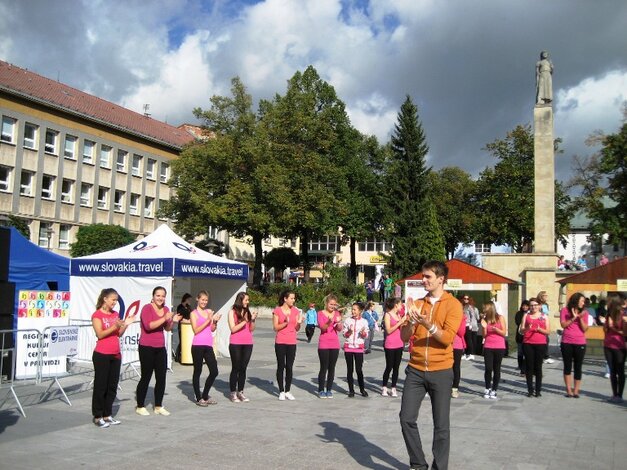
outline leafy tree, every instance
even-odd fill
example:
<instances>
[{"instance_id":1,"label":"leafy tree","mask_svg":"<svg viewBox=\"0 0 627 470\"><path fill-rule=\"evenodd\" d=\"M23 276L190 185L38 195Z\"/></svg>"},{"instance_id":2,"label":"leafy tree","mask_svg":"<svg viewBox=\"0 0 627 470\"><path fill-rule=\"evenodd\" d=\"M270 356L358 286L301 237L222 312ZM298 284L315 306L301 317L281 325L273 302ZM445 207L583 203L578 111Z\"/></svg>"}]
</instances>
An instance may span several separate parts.
<instances>
[{"instance_id":1,"label":"leafy tree","mask_svg":"<svg viewBox=\"0 0 627 470\"><path fill-rule=\"evenodd\" d=\"M519 125L507 134L505 139L498 139L486 145L486 150L499 160L493 168L487 168L481 173L476 186L476 205L475 212L478 222L477 241L488 243L506 244L512 247L515 252L530 252L534 236L534 139L530 125ZM570 198L566 193L562 184L555 181L555 235L563 244L569 229L570 215L569 206ZM560 153L559 146L560 139L555 139L555 153Z\"/></svg>"},{"instance_id":2,"label":"leafy tree","mask_svg":"<svg viewBox=\"0 0 627 470\"><path fill-rule=\"evenodd\" d=\"M446 167L430 173L430 184L433 194L439 194L433 200L440 227L444 236L447 259L453 259L457 246L461 243L472 243L475 238L475 218L472 208L472 201L475 195L475 182L469 173L458 167Z\"/></svg>"},{"instance_id":3,"label":"leafy tree","mask_svg":"<svg viewBox=\"0 0 627 470\"><path fill-rule=\"evenodd\" d=\"M16 228L25 238L30 239L30 235L29 220L13 215L8 215L8 221L7 226L11 227L12 226Z\"/></svg>"},{"instance_id":4,"label":"leafy tree","mask_svg":"<svg viewBox=\"0 0 627 470\"><path fill-rule=\"evenodd\" d=\"M282 273L287 267L294 268L300 266L300 258L290 247L280 247L279 248L275 248L266 254L263 261L266 268L273 268L277 271Z\"/></svg>"},{"instance_id":5,"label":"leafy tree","mask_svg":"<svg viewBox=\"0 0 627 470\"><path fill-rule=\"evenodd\" d=\"M93 224L92 225L82 226L78 229L75 242L70 245L70 253L71 257L77 257L95 254L119 248L134 242L137 238L125 228L117 225Z\"/></svg>"},{"instance_id":6,"label":"leafy tree","mask_svg":"<svg viewBox=\"0 0 627 470\"><path fill-rule=\"evenodd\" d=\"M390 217L387 221L388 225L388 240L394 245L389 256L389 264L391 271L402 277L413 274L421 269L422 264L429 259L445 260L444 239L429 195L430 169L426 167L425 160L429 149L423 129L418 117L418 110L408 95L399 112L390 145L391 152L389 160L386 165L387 201Z\"/></svg>"}]
</instances>

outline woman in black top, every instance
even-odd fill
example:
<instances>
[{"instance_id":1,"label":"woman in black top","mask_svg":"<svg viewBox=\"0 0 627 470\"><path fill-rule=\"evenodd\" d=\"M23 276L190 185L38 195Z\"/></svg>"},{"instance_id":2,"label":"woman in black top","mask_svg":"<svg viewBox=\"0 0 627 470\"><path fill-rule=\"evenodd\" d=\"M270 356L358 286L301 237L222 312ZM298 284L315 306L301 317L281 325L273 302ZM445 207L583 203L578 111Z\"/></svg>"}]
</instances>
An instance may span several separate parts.
<instances>
[{"instance_id":1,"label":"woman in black top","mask_svg":"<svg viewBox=\"0 0 627 470\"><path fill-rule=\"evenodd\" d=\"M192 310L190 303L192 299L192 297L189 293L185 293L182 298L181 303L176 307L176 312L182 316L181 320L177 327L178 331L178 343L175 354L175 361L180 362L181 354L181 323L190 323L190 318Z\"/></svg>"}]
</instances>

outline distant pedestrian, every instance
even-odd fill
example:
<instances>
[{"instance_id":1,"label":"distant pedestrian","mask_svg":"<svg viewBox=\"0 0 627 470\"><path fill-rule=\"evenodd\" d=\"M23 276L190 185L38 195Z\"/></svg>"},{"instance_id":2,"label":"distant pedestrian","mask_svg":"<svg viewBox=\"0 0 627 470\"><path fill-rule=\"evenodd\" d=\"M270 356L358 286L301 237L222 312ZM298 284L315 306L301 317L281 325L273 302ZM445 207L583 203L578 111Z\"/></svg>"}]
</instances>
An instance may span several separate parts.
<instances>
[{"instance_id":1,"label":"distant pedestrian","mask_svg":"<svg viewBox=\"0 0 627 470\"><path fill-rule=\"evenodd\" d=\"M524 315L528 313L530 309L529 300L523 300L518 311L515 315L514 319L516 327L517 358L519 372L521 376L526 376L526 362L524 354L523 340L523 336L521 332L521 326Z\"/></svg>"},{"instance_id":2,"label":"distant pedestrian","mask_svg":"<svg viewBox=\"0 0 627 470\"><path fill-rule=\"evenodd\" d=\"M230 338L229 350L232 367L229 378L230 396L230 401L236 403L245 402L249 402L249 398L244 395L244 389L246 381L247 368L253 351L253 333L255 330L255 324L257 316L257 312L251 312L249 308L249 295L244 292L239 292L236 296L233 306L228 315L228 322L231 333Z\"/></svg>"},{"instance_id":3,"label":"distant pedestrian","mask_svg":"<svg viewBox=\"0 0 627 470\"><path fill-rule=\"evenodd\" d=\"M542 369L543 359L547 345L546 338L550 333L550 330L548 318L541 313L541 305L537 298L530 298L529 303L531 308L530 312L524 315L522 322L523 345L525 353L526 363L526 377L528 392L528 397L536 396L541 397L542 377ZM534 387L534 376L535 378L535 390Z\"/></svg>"},{"instance_id":4,"label":"distant pedestrian","mask_svg":"<svg viewBox=\"0 0 627 470\"><path fill-rule=\"evenodd\" d=\"M312 339L315 332L315 329L318 323L318 318L317 320L318 313L315 307L316 307L314 303L310 303L308 309L306 313L306 320L305 331L308 343L310 343Z\"/></svg>"},{"instance_id":5,"label":"distant pedestrian","mask_svg":"<svg viewBox=\"0 0 627 470\"><path fill-rule=\"evenodd\" d=\"M502 360L505 354L505 339L507 335L507 328L504 316L498 314L494 302L488 302L484 304L482 309L484 317L482 324L485 339L484 343L483 352L485 368L484 377L485 387L484 398L496 400L498 387L500 380Z\"/></svg>"},{"instance_id":6,"label":"distant pedestrian","mask_svg":"<svg viewBox=\"0 0 627 470\"><path fill-rule=\"evenodd\" d=\"M385 300L390 297L393 296L394 284L394 282L390 275L385 274L384 285L384 300Z\"/></svg>"},{"instance_id":7,"label":"distant pedestrian","mask_svg":"<svg viewBox=\"0 0 627 470\"><path fill-rule=\"evenodd\" d=\"M317 320L320 331L318 350L318 354L320 365L318 376L318 394L319 398L333 399L333 394L332 388L334 383L335 369L339 355L340 345L338 334L342 329L342 316L338 310L338 305L337 296L330 294L324 298L325 309L317 313Z\"/></svg>"},{"instance_id":8,"label":"distant pedestrian","mask_svg":"<svg viewBox=\"0 0 627 470\"><path fill-rule=\"evenodd\" d=\"M475 352L475 345L477 341L477 334L479 327L479 314L478 310L474 305L474 300L468 295L463 295L462 300L463 312L466 326L465 339L466 349L464 359L467 360L473 360Z\"/></svg>"},{"instance_id":9,"label":"distant pedestrian","mask_svg":"<svg viewBox=\"0 0 627 470\"><path fill-rule=\"evenodd\" d=\"M275 343L275 352L277 360L277 367L276 376L279 389L279 400L294 400L295 398L291 392L291 386L293 374L293 366L296 354L297 333L300 328L303 319L298 309L294 306L296 298L294 292L290 290L285 290L280 294L278 305L273 312L273 327L276 332Z\"/></svg>"},{"instance_id":10,"label":"distant pedestrian","mask_svg":"<svg viewBox=\"0 0 627 470\"><path fill-rule=\"evenodd\" d=\"M548 295L546 291L540 291L536 297L541 306L541 314L546 317L547 323L548 321L550 325L550 312L548 302ZM547 364L553 364L554 360L550 357L549 350L549 343L550 339L549 335L546 335L546 341L547 347L544 354L543 362Z\"/></svg>"},{"instance_id":11,"label":"distant pedestrian","mask_svg":"<svg viewBox=\"0 0 627 470\"><path fill-rule=\"evenodd\" d=\"M366 287L365 285L367 302L372 302L374 299L375 288L374 285L374 280L371 279L366 282Z\"/></svg>"},{"instance_id":12,"label":"distant pedestrian","mask_svg":"<svg viewBox=\"0 0 627 470\"><path fill-rule=\"evenodd\" d=\"M352 303L351 317L344 321L342 332L345 339L344 347L344 351L347 368L347 378L349 389L348 397L355 397L353 371L355 371L357 376L360 393L363 397L367 397L368 393L365 389L365 385L363 373L364 349L365 340L368 334L368 323L362 316L364 305L359 302Z\"/></svg>"},{"instance_id":13,"label":"distant pedestrian","mask_svg":"<svg viewBox=\"0 0 627 470\"><path fill-rule=\"evenodd\" d=\"M382 396L388 397L388 382L391 372L391 388L389 392L389 396L394 397L398 396L396 388L398 379L400 365L405 344L401 338L401 328L406 325L409 319L407 315L400 317L399 314L400 299L395 297L390 297L385 302L384 306L385 310L384 319L384 324L387 335L384 341L385 363L385 368L382 379Z\"/></svg>"},{"instance_id":14,"label":"distant pedestrian","mask_svg":"<svg viewBox=\"0 0 627 470\"><path fill-rule=\"evenodd\" d=\"M180 303L176 308L177 313L181 315L181 319L177 326L177 332L178 342L176 347L174 356L174 360L181 363L181 324L190 324L191 307L190 303L192 299L192 297L189 293L185 293L182 298Z\"/></svg>"},{"instance_id":15,"label":"distant pedestrian","mask_svg":"<svg viewBox=\"0 0 627 470\"><path fill-rule=\"evenodd\" d=\"M97 337L97 341L92 358L94 369L94 375L92 401L92 412L94 424L102 429L114 425L120 424L119 420L112 417L112 409L117 393L121 365L120 338L124 333L128 325L135 321L135 316L129 316L124 320L120 319L119 313L114 310L119 298L118 294L113 288L108 288L101 291L96 303L96 310L92 315L92 326Z\"/></svg>"},{"instance_id":16,"label":"distant pedestrian","mask_svg":"<svg viewBox=\"0 0 627 470\"><path fill-rule=\"evenodd\" d=\"M462 320L453 341L453 356L454 360L453 367L453 382L451 394L451 398L459 398L459 386L461 378L461 363L466 347L465 336L467 329L464 319Z\"/></svg>"},{"instance_id":17,"label":"distant pedestrian","mask_svg":"<svg viewBox=\"0 0 627 470\"><path fill-rule=\"evenodd\" d=\"M190 319L192 328L194 335L192 342L191 350L193 362L193 369L192 382L197 406L204 407L218 403L209 396L210 389L218 375L218 366L213 347L213 334L221 315L208 308L209 294L203 290L198 293L196 300L198 306L191 312ZM200 376L202 372L203 362L206 363L209 370L209 375L205 381L204 388L201 395L200 388Z\"/></svg>"},{"instance_id":18,"label":"distant pedestrian","mask_svg":"<svg viewBox=\"0 0 627 470\"><path fill-rule=\"evenodd\" d=\"M165 287L159 286L153 289L151 302L143 307L141 311L141 331L139 341L139 353L141 376L136 389L136 398L137 402L136 413L142 416L150 415L145 406L145 400L152 375L155 374L154 400L154 413L163 416L171 415L162 405L166 384L167 358L164 331L171 331L174 323L179 321L182 317L179 313L174 315L165 304L167 294Z\"/></svg>"},{"instance_id":19,"label":"distant pedestrian","mask_svg":"<svg viewBox=\"0 0 627 470\"><path fill-rule=\"evenodd\" d=\"M369 329L369 333L366 339L365 344L365 354L369 354L371 351L371 347L375 331L378 329L379 316L375 309L375 305L374 302L368 302L365 310L362 316L368 323Z\"/></svg>"},{"instance_id":20,"label":"distant pedestrian","mask_svg":"<svg viewBox=\"0 0 627 470\"><path fill-rule=\"evenodd\" d=\"M612 392L612 396L609 401L617 403L622 403L625 383L625 363L627 352L625 342L626 324L625 326L627 312L625 309L626 302L624 297L618 294L608 295L607 304L607 314L606 321L603 328L605 332L604 347L604 351L607 362L609 366Z\"/></svg>"},{"instance_id":21,"label":"distant pedestrian","mask_svg":"<svg viewBox=\"0 0 627 470\"><path fill-rule=\"evenodd\" d=\"M560 347L563 359L563 369L564 381L566 389L566 397L572 397L579 398L579 394L582 376L582 367L586 349L586 340L585 333L588 328L588 313L585 309L585 296L578 292L570 297L567 304L560 312L560 323L563 330ZM574 389L573 386L573 378L571 374L573 367L574 362Z\"/></svg>"}]
</instances>

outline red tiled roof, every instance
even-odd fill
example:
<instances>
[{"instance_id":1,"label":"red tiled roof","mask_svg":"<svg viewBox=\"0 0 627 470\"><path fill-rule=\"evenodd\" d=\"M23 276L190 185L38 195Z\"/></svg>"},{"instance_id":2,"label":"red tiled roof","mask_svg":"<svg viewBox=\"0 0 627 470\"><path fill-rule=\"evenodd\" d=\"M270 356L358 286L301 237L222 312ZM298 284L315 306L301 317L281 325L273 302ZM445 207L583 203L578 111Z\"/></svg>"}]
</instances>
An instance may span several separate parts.
<instances>
[{"instance_id":1,"label":"red tiled roof","mask_svg":"<svg viewBox=\"0 0 627 470\"><path fill-rule=\"evenodd\" d=\"M580 273L576 274L560 279L558 282L563 285L568 284L616 284L617 279L627 279L627 257L624 257L608 263L608 264L589 269Z\"/></svg>"},{"instance_id":2,"label":"red tiled roof","mask_svg":"<svg viewBox=\"0 0 627 470\"><path fill-rule=\"evenodd\" d=\"M449 270L448 278L453 279L461 279L464 284L474 283L477 284L515 284L515 281L457 259L453 259L446 262L446 264ZM422 273L420 272L401 280L401 281L410 280L418 280L422 279Z\"/></svg>"},{"instance_id":3,"label":"red tiled roof","mask_svg":"<svg viewBox=\"0 0 627 470\"><path fill-rule=\"evenodd\" d=\"M195 139L186 131L127 109L115 104L29 71L0 60L0 90L32 100L82 117L89 120L95 121L162 144L178 149Z\"/></svg>"}]
</instances>

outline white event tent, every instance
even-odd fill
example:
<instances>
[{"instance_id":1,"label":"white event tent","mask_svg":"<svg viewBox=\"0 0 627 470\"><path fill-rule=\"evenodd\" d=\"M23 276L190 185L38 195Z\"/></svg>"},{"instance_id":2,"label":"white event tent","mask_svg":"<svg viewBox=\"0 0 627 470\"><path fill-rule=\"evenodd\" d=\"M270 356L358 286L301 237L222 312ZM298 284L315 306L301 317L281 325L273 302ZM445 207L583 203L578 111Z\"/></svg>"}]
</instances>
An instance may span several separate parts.
<instances>
[{"instance_id":1,"label":"white event tent","mask_svg":"<svg viewBox=\"0 0 627 470\"><path fill-rule=\"evenodd\" d=\"M70 259L71 320L90 320L99 294L103 288L114 288L119 294L119 311L122 318L137 312L151 300L153 288L163 286L167 290L166 304L175 310L183 293L188 292L195 298L198 291L204 289L210 294L209 308L222 314L215 338L217 352L228 357L229 332L227 314L238 292L245 290L248 276L248 265L208 253L193 246L177 235L165 224L141 240L121 248L93 255ZM122 345L124 363L136 360L139 327L136 323L127 330ZM79 339L79 359L90 359L93 345ZM168 360L170 364L171 353Z\"/></svg>"}]
</instances>

